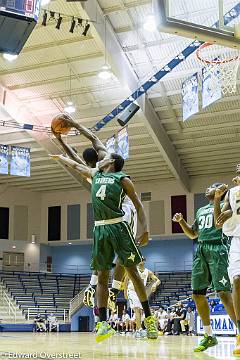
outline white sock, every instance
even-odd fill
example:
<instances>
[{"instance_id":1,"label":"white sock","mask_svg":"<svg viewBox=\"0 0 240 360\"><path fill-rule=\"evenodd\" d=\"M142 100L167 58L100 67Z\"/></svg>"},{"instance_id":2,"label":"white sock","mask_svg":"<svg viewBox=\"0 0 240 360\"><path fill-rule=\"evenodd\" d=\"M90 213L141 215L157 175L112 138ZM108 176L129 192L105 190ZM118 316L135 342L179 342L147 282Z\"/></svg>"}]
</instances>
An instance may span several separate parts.
<instances>
[{"instance_id":1,"label":"white sock","mask_svg":"<svg viewBox=\"0 0 240 360\"><path fill-rule=\"evenodd\" d=\"M92 286L96 286L98 283L98 276L93 274L91 276L90 285Z\"/></svg>"},{"instance_id":2,"label":"white sock","mask_svg":"<svg viewBox=\"0 0 240 360\"><path fill-rule=\"evenodd\" d=\"M210 336L212 336L213 335L211 326L210 325L208 326L203 326L204 330L204 333Z\"/></svg>"},{"instance_id":3,"label":"white sock","mask_svg":"<svg viewBox=\"0 0 240 360\"><path fill-rule=\"evenodd\" d=\"M119 290L121 290L122 283L123 282L119 281L113 279L112 284L112 288Z\"/></svg>"}]
</instances>

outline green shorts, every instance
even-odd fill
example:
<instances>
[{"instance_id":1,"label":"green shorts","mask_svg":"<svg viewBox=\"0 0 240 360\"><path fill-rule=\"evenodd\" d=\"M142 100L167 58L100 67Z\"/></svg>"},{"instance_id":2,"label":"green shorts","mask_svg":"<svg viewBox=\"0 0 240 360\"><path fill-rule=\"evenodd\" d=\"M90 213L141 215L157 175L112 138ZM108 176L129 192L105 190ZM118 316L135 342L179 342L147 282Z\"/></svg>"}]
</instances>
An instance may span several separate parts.
<instances>
[{"instance_id":1,"label":"green shorts","mask_svg":"<svg viewBox=\"0 0 240 360\"><path fill-rule=\"evenodd\" d=\"M215 291L230 291L231 287L227 269L228 269L228 247L223 244L219 244L199 243L193 260L192 277L192 289L196 291L205 289L211 286Z\"/></svg>"},{"instance_id":2,"label":"green shorts","mask_svg":"<svg viewBox=\"0 0 240 360\"><path fill-rule=\"evenodd\" d=\"M108 225L95 226L94 231L94 242L92 252L91 270L110 270L113 266L113 261L115 257L115 253L119 259L121 264L125 267L130 267L139 263L142 261L142 256L135 243L134 238L128 223L124 222L120 222L120 223Z\"/></svg>"}]
</instances>

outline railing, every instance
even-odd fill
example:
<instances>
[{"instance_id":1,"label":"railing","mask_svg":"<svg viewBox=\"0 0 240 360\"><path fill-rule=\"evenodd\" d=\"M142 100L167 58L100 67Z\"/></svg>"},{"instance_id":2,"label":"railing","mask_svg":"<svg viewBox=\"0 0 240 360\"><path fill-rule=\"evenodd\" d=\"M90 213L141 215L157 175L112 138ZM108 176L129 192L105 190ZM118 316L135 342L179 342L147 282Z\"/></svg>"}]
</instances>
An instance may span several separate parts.
<instances>
[{"instance_id":1,"label":"railing","mask_svg":"<svg viewBox=\"0 0 240 360\"><path fill-rule=\"evenodd\" d=\"M83 300L84 292L86 288L83 288L70 302L70 306L69 315L70 319L74 313L83 306Z\"/></svg>"},{"instance_id":2,"label":"railing","mask_svg":"<svg viewBox=\"0 0 240 360\"><path fill-rule=\"evenodd\" d=\"M153 265L153 271L156 272L172 272L191 271L192 269L192 261L188 260L185 260L181 262L176 258L171 258L167 261L155 262Z\"/></svg>"},{"instance_id":3,"label":"railing","mask_svg":"<svg viewBox=\"0 0 240 360\"><path fill-rule=\"evenodd\" d=\"M14 321L15 324L16 322L17 315L17 311L16 304L15 306L12 302L12 300L9 296L8 294L4 289L2 285L1 288L1 293L2 303L6 305L8 309L7 311L10 317L12 317Z\"/></svg>"},{"instance_id":4,"label":"railing","mask_svg":"<svg viewBox=\"0 0 240 360\"><path fill-rule=\"evenodd\" d=\"M31 319L29 318L33 315L35 315L39 313L44 314L45 316L49 314L49 311L47 310L39 309L35 307L36 308L28 308L27 311L27 319L29 323ZM61 309L62 312L63 310L63 321L64 323L69 322L69 310L67 309ZM55 317L59 318L58 316Z\"/></svg>"}]
</instances>

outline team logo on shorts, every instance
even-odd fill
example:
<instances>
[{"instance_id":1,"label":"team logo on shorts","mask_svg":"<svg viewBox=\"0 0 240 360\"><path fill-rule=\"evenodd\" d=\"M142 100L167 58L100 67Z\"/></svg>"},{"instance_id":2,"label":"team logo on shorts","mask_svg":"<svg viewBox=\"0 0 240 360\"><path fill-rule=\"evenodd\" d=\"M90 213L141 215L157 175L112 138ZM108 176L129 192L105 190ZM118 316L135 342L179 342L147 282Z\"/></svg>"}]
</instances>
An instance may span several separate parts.
<instances>
[{"instance_id":1,"label":"team logo on shorts","mask_svg":"<svg viewBox=\"0 0 240 360\"><path fill-rule=\"evenodd\" d=\"M228 282L228 281L229 280L225 279L224 275L223 278L218 282L221 283L222 283L224 287L225 287Z\"/></svg>"},{"instance_id":2,"label":"team logo on shorts","mask_svg":"<svg viewBox=\"0 0 240 360\"><path fill-rule=\"evenodd\" d=\"M134 255L131 251L131 254L128 258L128 260L130 260L134 262L135 258L135 253Z\"/></svg>"}]
</instances>

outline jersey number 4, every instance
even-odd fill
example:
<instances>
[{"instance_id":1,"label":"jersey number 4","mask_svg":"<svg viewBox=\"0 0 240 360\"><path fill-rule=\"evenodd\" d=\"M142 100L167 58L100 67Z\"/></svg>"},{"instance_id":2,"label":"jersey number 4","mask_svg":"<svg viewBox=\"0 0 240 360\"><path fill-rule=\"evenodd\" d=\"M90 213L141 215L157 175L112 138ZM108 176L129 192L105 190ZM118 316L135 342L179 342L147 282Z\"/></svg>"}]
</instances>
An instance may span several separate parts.
<instances>
[{"instance_id":1,"label":"jersey number 4","mask_svg":"<svg viewBox=\"0 0 240 360\"><path fill-rule=\"evenodd\" d=\"M106 195L106 185L101 185L101 186L97 192L96 193L96 197L100 198L102 201L105 199Z\"/></svg>"}]
</instances>

